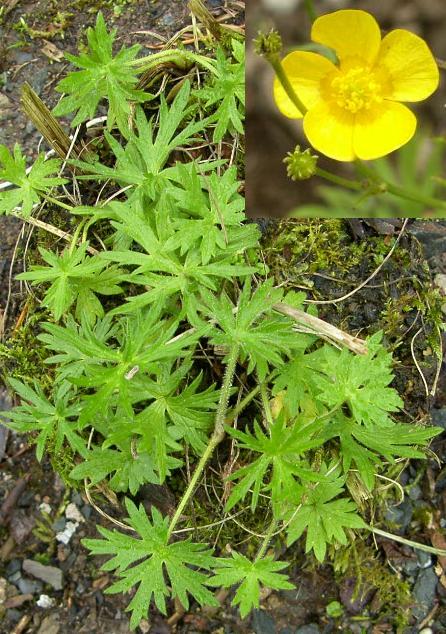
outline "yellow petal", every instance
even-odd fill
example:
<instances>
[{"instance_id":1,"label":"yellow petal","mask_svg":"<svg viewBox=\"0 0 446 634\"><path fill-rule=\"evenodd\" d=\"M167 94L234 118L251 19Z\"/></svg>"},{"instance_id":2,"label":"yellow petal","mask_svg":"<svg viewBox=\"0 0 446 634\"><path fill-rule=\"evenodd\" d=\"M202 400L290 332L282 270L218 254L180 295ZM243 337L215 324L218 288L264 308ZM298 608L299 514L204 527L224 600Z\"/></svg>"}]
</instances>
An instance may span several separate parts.
<instances>
[{"instance_id":1,"label":"yellow petal","mask_svg":"<svg viewBox=\"0 0 446 634\"><path fill-rule=\"evenodd\" d=\"M341 10L323 15L315 20L312 29L311 36L312 40L334 49L342 66L344 60L353 58L369 64L373 64L378 54L381 42L381 35L379 25L371 14L361 10Z\"/></svg>"},{"instance_id":2,"label":"yellow petal","mask_svg":"<svg viewBox=\"0 0 446 634\"><path fill-rule=\"evenodd\" d=\"M353 137L353 147L355 155L359 158L365 160L372 160L386 155L407 143L415 133L417 123L415 115L404 105L396 102L386 101L372 111L364 111L356 115Z\"/></svg>"},{"instance_id":3,"label":"yellow petal","mask_svg":"<svg viewBox=\"0 0 446 634\"><path fill-rule=\"evenodd\" d=\"M309 109L320 100L320 81L329 73L337 71L336 67L326 58L316 53L299 51L295 51L286 56L282 61L283 68L294 90L304 105ZM281 112L286 116L290 118L300 118L303 116L290 99L278 79L276 78L274 84L274 98L277 105Z\"/></svg>"},{"instance_id":4,"label":"yellow petal","mask_svg":"<svg viewBox=\"0 0 446 634\"><path fill-rule=\"evenodd\" d=\"M439 82L439 72L438 67L432 54L424 40L407 30L398 29L392 31L384 37L376 64L379 69L383 69L389 80L384 96L390 99L413 102L425 99L437 89Z\"/></svg>"},{"instance_id":5,"label":"yellow petal","mask_svg":"<svg viewBox=\"0 0 446 634\"><path fill-rule=\"evenodd\" d=\"M354 160L355 156L353 148L353 133L355 117L353 113L334 107L321 100L317 105L308 112L305 116L303 124L305 133L309 141L314 148L323 154L331 158L341 161L350 161Z\"/></svg>"}]
</instances>

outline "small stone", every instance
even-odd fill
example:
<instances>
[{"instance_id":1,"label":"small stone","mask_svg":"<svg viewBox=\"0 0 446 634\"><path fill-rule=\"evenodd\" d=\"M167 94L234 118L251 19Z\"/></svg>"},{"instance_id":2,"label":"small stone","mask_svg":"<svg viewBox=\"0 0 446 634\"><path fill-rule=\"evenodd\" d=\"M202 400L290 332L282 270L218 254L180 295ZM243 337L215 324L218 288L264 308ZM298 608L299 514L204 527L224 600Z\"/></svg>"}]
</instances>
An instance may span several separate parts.
<instances>
[{"instance_id":1,"label":"small stone","mask_svg":"<svg viewBox=\"0 0 446 634\"><path fill-rule=\"evenodd\" d=\"M418 634L434 634L433 629L429 627L424 627L426 628L421 629Z\"/></svg>"},{"instance_id":2,"label":"small stone","mask_svg":"<svg viewBox=\"0 0 446 634\"><path fill-rule=\"evenodd\" d=\"M11 534L17 544L22 544L31 532L35 525L35 521L33 517L28 514L25 510L20 509L16 509L12 514L10 522L10 528Z\"/></svg>"},{"instance_id":3,"label":"small stone","mask_svg":"<svg viewBox=\"0 0 446 634\"><path fill-rule=\"evenodd\" d=\"M263 610L256 609L253 611L252 622L252 627L255 633L256 634L275 634L276 630L274 619L268 613Z\"/></svg>"},{"instance_id":4,"label":"small stone","mask_svg":"<svg viewBox=\"0 0 446 634\"><path fill-rule=\"evenodd\" d=\"M422 496L422 492L420 486L416 485L410 487L409 491L409 495L410 499L415 500L419 500Z\"/></svg>"},{"instance_id":5,"label":"small stone","mask_svg":"<svg viewBox=\"0 0 446 634\"><path fill-rule=\"evenodd\" d=\"M50 608L54 606L56 602L54 598L52 598L45 594L41 594L39 598L36 603L40 608L46 609Z\"/></svg>"},{"instance_id":6,"label":"small stone","mask_svg":"<svg viewBox=\"0 0 446 634\"><path fill-rule=\"evenodd\" d=\"M417 553L418 567L422 569L430 568L433 564L432 560L432 556L430 554L420 550L418 550Z\"/></svg>"},{"instance_id":7,"label":"small stone","mask_svg":"<svg viewBox=\"0 0 446 634\"><path fill-rule=\"evenodd\" d=\"M49 584L56 590L62 590L62 580L63 576L61 570L52 566L45 566L33 560L27 559L23 563L23 570L29 574Z\"/></svg>"},{"instance_id":8,"label":"small stone","mask_svg":"<svg viewBox=\"0 0 446 634\"><path fill-rule=\"evenodd\" d=\"M55 613L54 613L47 616L42 622L39 629L37 634L58 634L60 630L59 616Z\"/></svg>"},{"instance_id":9,"label":"small stone","mask_svg":"<svg viewBox=\"0 0 446 634\"><path fill-rule=\"evenodd\" d=\"M65 515L67 519L72 520L75 522L81 523L85 521L84 517L83 516L77 507L74 503L69 503L65 511Z\"/></svg>"},{"instance_id":10,"label":"small stone","mask_svg":"<svg viewBox=\"0 0 446 634\"><path fill-rule=\"evenodd\" d=\"M74 522L67 522L65 527L63 531L61 531L56 534L56 540L65 544L68 544L75 532L78 526L78 522L72 523Z\"/></svg>"},{"instance_id":11,"label":"small stone","mask_svg":"<svg viewBox=\"0 0 446 634\"><path fill-rule=\"evenodd\" d=\"M51 514L52 510L51 506L46 502L44 500L39 506L39 510L43 513L45 513L49 515Z\"/></svg>"},{"instance_id":12,"label":"small stone","mask_svg":"<svg viewBox=\"0 0 446 634\"><path fill-rule=\"evenodd\" d=\"M420 570L413 591L413 596L417 604L413 609L413 613L417 621L422 621L430 612L435 602L436 590L438 579L432 567Z\"/></svg>"},{"instance_id":13,"label":"small stone","mask_svg":"<svg viewBox=\"0 0 446 634\"><path fill-rule=\"evenodd\" d=\"M320 630L317 624L309 624L300 627L297 629L295 634L320 634Z\"/></svg>"},{"instance_id":14,"label":"small stone","mask_svg":"<svg viewBox=\"0 0 446 634\"><path fill-rule=\"evenodd\" d=\"M21 577L16 584L22 594L36 594L41 592L43 588L43 584L40 581L28 579L24 577Z\"/></svg>"},{"instance_id":15,"label":"small stone","mask_svg":"<svg viewBox=\"0 0 446 634\"><path fill-rule=\"evenodd\" d=\"M21 560L16 558L14 559L13 559L9 562L7 567L6 570L7 576L12 575L21 569Z\"/></svg>"}]
</instances>

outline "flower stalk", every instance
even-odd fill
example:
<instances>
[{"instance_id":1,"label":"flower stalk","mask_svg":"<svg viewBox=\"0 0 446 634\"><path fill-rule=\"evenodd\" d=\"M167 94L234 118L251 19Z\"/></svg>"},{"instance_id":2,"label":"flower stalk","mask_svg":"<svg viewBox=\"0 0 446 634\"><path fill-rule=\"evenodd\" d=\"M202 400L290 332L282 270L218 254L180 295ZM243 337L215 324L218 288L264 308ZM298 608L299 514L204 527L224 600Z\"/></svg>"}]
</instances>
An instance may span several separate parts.
<instances>
[{"instance_id":1,"label":"flower stalk","mask_svg":"<svg viewBox=\"0 0 446 634\"><path fill-rule=\"evenodd\" d=\"M197 485L199 479L206 465L218 444L222 441L225 435L225 419L229 401L230 393L234 377L239 351L239 346L235 344L229 352L228 359L221 389L219 402L216 414L214 430L207 446L200 459L189 484L180 502L170 523L168 531L168 536L170 537Z\"/></svg>"}]
</instances>

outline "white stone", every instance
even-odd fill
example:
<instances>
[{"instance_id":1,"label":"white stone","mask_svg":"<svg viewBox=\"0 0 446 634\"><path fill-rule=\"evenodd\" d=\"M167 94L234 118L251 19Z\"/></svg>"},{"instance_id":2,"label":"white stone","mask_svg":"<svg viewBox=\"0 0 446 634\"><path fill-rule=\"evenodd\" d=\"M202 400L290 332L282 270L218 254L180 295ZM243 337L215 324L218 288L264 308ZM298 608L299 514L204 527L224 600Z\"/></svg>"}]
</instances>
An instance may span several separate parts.
<instances>
[{"instance_id":1,"label":"white stone","mask_svg":"<svg viewBox=\"0 0 446 634\"><path fill-rule=\"evenodd\" d=\"M49 597L48 595L42 594L37 601L37 606L38 606L45 609L53 607L56 603L54 598Z\"/></svg>"},{"instance_id":2,"label":"white stone","mask_svg":"<svg viewBox=\"0 0 446 634\"><path fill-rule=\"evenodd\" d=\"M49 515L51 514L52 510L51 506L47 503L46 502L42 502L39 506L39 510Z\"/></svg>"},{"instance_id":3,"label":"white stone","mask_svg":"<svg viewBox=\"0 0 446 634\"><path fill-rule=\"evenodd\" d=\"M68 544L76 530L79 524L76 522L67 522L64 530L57 533L56 536L56 540L65 544L66 545Z\"/></svg>"},{"instance_id":4,"label":"white stone","mask_svg":"<svg viewBox=\"0 0 446 634\"><path fill-rule=\"evenodd\" d=\"M77 523L81 523L85 521L85 519L77 507L74 503L69 503L71 504L68 504L65 511L65 515L67 519L72 520Z\"/></svg>"}]
</instances>

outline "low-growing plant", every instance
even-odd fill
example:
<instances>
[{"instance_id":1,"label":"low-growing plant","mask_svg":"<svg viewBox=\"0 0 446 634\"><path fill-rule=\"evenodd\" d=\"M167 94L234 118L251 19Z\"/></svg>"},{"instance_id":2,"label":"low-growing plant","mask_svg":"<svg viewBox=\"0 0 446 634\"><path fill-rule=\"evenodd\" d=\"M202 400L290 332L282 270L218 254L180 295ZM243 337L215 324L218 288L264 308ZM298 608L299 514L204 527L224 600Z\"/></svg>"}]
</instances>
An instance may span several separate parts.
<instances>
[{"instance_id":1,"label":"low-growing plant","mask_svg":"<svg viewBox=\"0 0 446 634\"><path fill-rule=\"evenodd\" d=\"M202 606L219 606L213 588L236 588L232 601L244 618L259 602L261 588L291 589L284 549L279 560L270 546L280 534L289 547L299 541L323 563L329 545L344 545L374 529L360 513L350 492L350 471L367 491L373 492L376 475L400 458L423 458L427 444L441 429L404 422L403 402L392 386L392 360L378 332L364 343L337 330L338 338L353 349L334 344L333 331L304 309L305 295L275 286L261 258L258 225L246 222L242 191L243 47L236 38L230 48L216 45L216 55L170 49L140 60L135 49L123 49L113 58L112 39L100 14L95 28L88 31L89 51L70 61L85 69L71 73L58 86L66 95L55 111L60 114L76 111L74 126L95 115L100 101L108 103L107 129L101 151L87 160L70 160L62 178L62 161L40 157L26 175L22 154L1 149L2 175L16 186L0 194L0 208L32 223L41 204L60 209L78 224L68 247L40 248L40 257L18 278L35 284L53 318L42 325L38 340L47 349L53 382L8 380L21 403L8 413L10 429L31 434L39 461L48 453L73 453L71 480L85 483L88 494L99 503L99 485L123 496L127 518L119 517L120 529L98 526L100 538L83 540L93 554L111 556L102 567L118 577L106 592L133 592L128 608L133 629L147 615L151 599L163 614L174 597L187 610L192 599ZM192 65L205 74L200 83L182 78L171 95L166 88L159 97L135 89L138 74L168 59ZM241 515L246 526L261 511L262 533L251 532L253 547L218 541L219 527ZM145 484L174 489L178 504L169 516L153 505L149 514L137 496ZM212 479L217 496L209 505L210 522L204 527L195 525L193 499L200 496L204 475ZM78 190L69 191L74 169L77 184L86 181L84 202L97 183L102 183L96 204L72 204ZM215 528L215 547L200 539L200 529Z\"/></svg>"}]
</instances>

